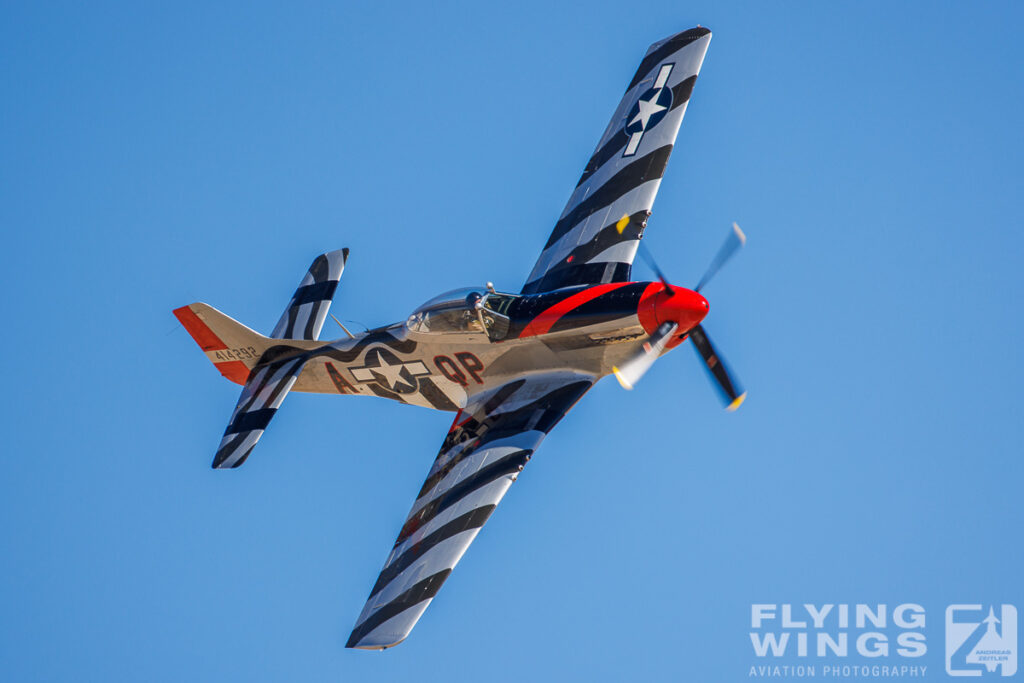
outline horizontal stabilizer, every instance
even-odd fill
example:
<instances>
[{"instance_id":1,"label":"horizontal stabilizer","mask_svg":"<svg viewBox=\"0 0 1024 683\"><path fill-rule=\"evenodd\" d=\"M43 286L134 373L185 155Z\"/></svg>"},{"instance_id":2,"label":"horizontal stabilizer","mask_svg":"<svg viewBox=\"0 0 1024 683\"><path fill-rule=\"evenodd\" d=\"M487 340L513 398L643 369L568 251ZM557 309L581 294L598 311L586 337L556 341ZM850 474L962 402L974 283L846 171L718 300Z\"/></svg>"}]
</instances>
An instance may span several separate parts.
<instances>
[{"instance_id":1,"label":"horizontal stabilizer","mask_svg":"<svg viewBox=\"0 0 1024 683\"><path fill-rule=\"evenodd\" d=\"M265 352L246 382L213 461L213 468L217 469L238 467L243 463L258 441L287 394L294 384L307 358L305 351L289 346L273 346Z\"/></svg>"},{"instance_id":2,"label":"horizontal stabilizer","mask_svg":"<svg viewBox=\"0 0 1024 683\"><path fill-rule=\"evenodd\" d=\"M331 302L347 260L349 250L346 248L319 255L311 265L270 336L276 339L295 339L316 340L327 317Z\"/></svg>"}]
</instances>

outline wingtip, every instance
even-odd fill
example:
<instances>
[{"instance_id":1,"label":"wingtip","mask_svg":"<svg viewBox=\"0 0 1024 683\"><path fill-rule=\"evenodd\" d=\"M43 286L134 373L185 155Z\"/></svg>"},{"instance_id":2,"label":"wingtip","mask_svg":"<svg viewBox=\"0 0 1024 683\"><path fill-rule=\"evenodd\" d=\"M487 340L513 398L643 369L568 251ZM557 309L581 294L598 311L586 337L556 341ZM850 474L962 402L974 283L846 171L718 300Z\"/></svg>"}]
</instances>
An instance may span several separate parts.
<instances>
[{"instance_id":1,"label":"wingtip","mask_svg":"<svg viewBox=\"0 0 1024 683\"><path fill-rule=\"evenodd\" d=\"M747 239L744 232L743 232L735 221L732 225L734 231L740 241L741 245L745 245Z\"/></svg>"},{"instance_id":2,"label":"wingtip","mask_svg":"<svg viewBox=\"0 0 1024 683\"><path fill-rule=\"evenodd\" d=\"M628 382L624 377L618 367L613 366L612 370L617 380L622 388L626 390L633 390L633 385Z\"/></svg>"},{"instance_id":3,"label":"wingtip","mask_svg":"<svg viewBox=\"0 0 1024 683\"><path fill-rule=\"evenodd\" d=\"M744 393L738 396L726 409L731 412L737 410L744 401L748 393L744 392Z\"/></svg>"},{"instance_id":4,"label":"wingtip","mask_svg":"<svg viewBox=\"0 0 1024 683\"><path fill-rule=\"evenodd\" d=\"M230 451L217 454L211 466L212 469L220 470L227 469L234 469L239 467L244 463L251 453L256 444L253 444L238 458L228 465L223 464L230 459L235 451Z\"/></svg>"},{"instance_id":5,"label":"wingtip","mask_svg":"<svg viewBox=\"0 0 1024 683\"><path fill-rule=\"evenodd\" d=\"M675 43L676 49L680 49L692 43L710 36L712 32L706 27L697 24L697 26L684 30L669 36L651 45L648 49L647 55L649 55L656 50L670 43Z\"/></svg>"},{"instance_id":6,"label":"wingtip","mask_svg":"<svg viewBox=\"0 0 1024 683\"><path fill-rule=\"evenodd\" d=\"M712 34L712 31L708 28L699 24L694 27L686 30L676 36L685 36L694 40L699 39Z\"/></svg>"},{"instance_id":7,"label":"wingtip","mask_svg":"<svg viewBox=\"0 0 1024 683\"><path fill-rule=\"evenodd\" d=\"M403 637L396 641L385 644L375 644L358 645L360 641L356 639L356 633L353 632L345 646L348 649L356 649L370 651L383 651L401 644L408 636Z\"/></svg>"}]
</instances>

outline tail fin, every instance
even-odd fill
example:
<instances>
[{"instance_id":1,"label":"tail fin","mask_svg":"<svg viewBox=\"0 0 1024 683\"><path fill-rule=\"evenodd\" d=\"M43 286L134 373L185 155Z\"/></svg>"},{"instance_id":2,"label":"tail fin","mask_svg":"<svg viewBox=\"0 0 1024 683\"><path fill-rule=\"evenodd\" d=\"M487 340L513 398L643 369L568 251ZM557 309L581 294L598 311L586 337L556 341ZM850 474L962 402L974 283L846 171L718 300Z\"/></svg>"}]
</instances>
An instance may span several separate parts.
<instances>
[{"instance_id":1,"label":"tail fin","mask_svg":"<svg viewBox=\"0 0 1024 683\"><path fill-rule=\"evenodd\" d=\"M329 307L347 260L349 250L345 248L320 255L313 262L270 336L275 339L295 339L316 340L328 314Z\"/></svg>"},{"instance_id":2,"label":"tail fin","mask_svg":"<svg viewBox=\"0 0 1024 683\"><path fill-rule=\"evenodd\" d=\"M295 382L306 360L308 350L322 345L316 342L292 340L274 340L259 334L206 304L196 303L175 310L174 314L224 376L244 387L217 451L213 464L213 468L233 468L242 464L263 433L277 409Z\"/></svg>"},{"instance_id":3,"label":"tail fin","mask_svg":"<svg viewBox=\"0 0 1024 683\"><path fill-rule=\"evenodd\" d=\"M274 342L208 305L204 303L194 303L174 310L174 314L225 378L243 386L261 356Z\"/></svg>"}]
</instances>

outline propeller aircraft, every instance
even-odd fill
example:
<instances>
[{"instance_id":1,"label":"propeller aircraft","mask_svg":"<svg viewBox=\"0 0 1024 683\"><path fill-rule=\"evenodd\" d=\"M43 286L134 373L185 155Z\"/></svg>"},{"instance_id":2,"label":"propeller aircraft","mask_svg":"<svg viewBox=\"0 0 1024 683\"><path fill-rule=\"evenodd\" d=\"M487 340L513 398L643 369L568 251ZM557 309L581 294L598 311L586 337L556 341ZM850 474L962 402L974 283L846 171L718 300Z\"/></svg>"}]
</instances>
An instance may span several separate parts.
<instances>
[{"instance_id":1,"label":"propeller aircraft","mask_svg":"<svg viewBox=\"0 0 1024 683\"><path fill-rule=\"evenodd\" d=\"M491 285L448 292L428 300L403 321L354 335L338 322L346 336L333 342L318 339L349 254L347 248L317 256L270 335L265 337L202 302L181 307L173 312L224 377L244 387L212 463L215 469L236 468L245 462L289 391L372 396L454 413L454 419L346 645L350 648L383 649L402 643L548 432L599 379L613 374L626 389L632 388L659 357L688 340L692 342L728 408L735 409L745 396L701 325L710 308L701 290L746 240L736 224L705 274L692 290L671 284L646 250L641 251L659 280L639 283L629 278L661 180L712 35L708 28L696 27L653 44L647 51L529 276L518 293L499 292Z\"/></svg>"}]
</instances>

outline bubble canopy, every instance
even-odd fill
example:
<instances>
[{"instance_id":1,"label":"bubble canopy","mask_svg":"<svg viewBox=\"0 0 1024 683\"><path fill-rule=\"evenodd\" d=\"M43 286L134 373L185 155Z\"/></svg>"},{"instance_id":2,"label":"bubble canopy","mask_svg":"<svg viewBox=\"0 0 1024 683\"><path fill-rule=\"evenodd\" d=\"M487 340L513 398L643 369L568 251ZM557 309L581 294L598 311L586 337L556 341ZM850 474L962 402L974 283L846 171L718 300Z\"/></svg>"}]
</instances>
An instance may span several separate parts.
<instances>
[{"instance_id":1,"label":"bubble canopy","mask_svg":"<svg viewBox=\"0 0 1024 683\"><path fill-rule=\"evenodd\" d=\"M516 295L489 292L486 287L468 287L456 289L437 295L421 305L409 316L406 325L409 330L418 333L478 333L485 332L493 336L494 315L506 312ZM484 315L480 316L476 308L477 302L482 302ZM481 317L486 325L487 329L481 327Z\"/></svg>"}]
</instances>

